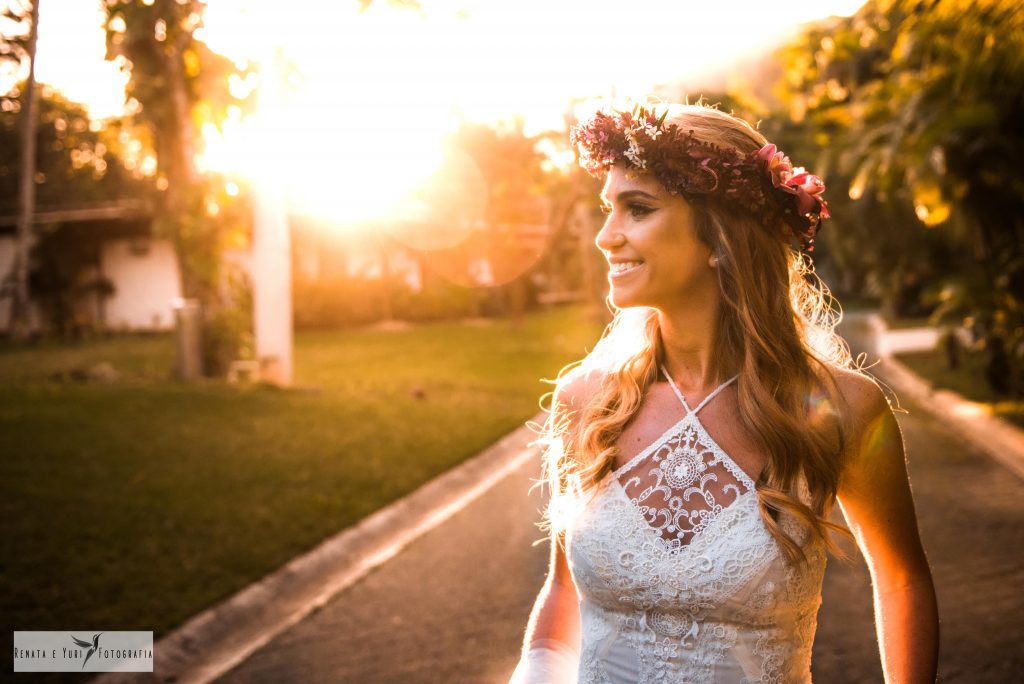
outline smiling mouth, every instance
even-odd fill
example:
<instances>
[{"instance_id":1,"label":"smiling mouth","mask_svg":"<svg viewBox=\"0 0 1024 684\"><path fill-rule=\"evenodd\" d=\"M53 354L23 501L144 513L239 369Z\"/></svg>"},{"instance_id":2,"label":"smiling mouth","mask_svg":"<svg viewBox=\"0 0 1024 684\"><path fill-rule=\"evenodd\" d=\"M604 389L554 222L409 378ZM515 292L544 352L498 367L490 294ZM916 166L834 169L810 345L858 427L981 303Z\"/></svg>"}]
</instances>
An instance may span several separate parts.
<instances>
[{"instance_id":1,"label":"smiling mouth","mask_svg":"<svg viewBox=\"0 0 1024 684\"><path fill-rule=\"evenodd\" d=\"M643 265L643 261L631 261L627 262L613 263L609 265L609 276L613 278L621 277L630 274L637 270Z\"/></svg>"}]
</instances>

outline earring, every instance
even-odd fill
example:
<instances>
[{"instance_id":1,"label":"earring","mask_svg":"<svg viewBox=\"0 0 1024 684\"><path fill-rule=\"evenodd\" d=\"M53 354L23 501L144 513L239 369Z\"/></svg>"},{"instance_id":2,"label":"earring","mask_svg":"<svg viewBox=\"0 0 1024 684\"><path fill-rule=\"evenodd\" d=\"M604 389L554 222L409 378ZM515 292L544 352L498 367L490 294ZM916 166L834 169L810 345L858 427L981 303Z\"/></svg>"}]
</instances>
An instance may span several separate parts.
<instances>
[{"instance_id":1,"label":"earring","mask_svg":"<svg viewBox=\"0 0 1024 684\"><path fill-rule=\"evenodd\" d=\"M710 267L714 268L718 266L719 262L719 257L717 256L714 256L710 257L709 262Z\"/></svg>"}]
</instances>

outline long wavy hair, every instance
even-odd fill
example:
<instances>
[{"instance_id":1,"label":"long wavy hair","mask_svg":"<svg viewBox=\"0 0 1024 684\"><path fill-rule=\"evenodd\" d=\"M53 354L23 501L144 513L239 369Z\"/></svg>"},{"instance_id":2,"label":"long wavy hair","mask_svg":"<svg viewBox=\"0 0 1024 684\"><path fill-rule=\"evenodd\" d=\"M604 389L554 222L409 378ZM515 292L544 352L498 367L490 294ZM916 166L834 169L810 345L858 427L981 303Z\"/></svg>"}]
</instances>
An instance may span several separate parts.
<instances>
[{"instance_id":1,"label":"long wavy hair","mask_svg":"<svg viewBox=\"0 0 1024 684\"><path fill-rule=\"evenodd\" d=\"M816 276L811 260L788 245L758 218L721 200L689 199L697 236L718 258L717 275L721 301L711 346L720 352L712 358L711 376L723 381L730 369L739 369L737 384L739 411L743 424L768 459L756 488L763 520L789 562L806 560L802 544L789 536L780 523L780 513L787 510L836 555L843 556L829 530L851 536L846 529L827 521L837 494L845 442L842 416L849 410L836 383L835 368L855 368L848 346L834 331L841 315L825 283ZM583 359L563 368L549 397L567 393L570 384L596 374L598 380L579 406L553 400L540 442L546 447L540 484L547 483L551 493L540 528L555 533L561 544L570 518L613 470L620 449L615 444L638 410L647 391L657 379L664 354L657 309L642 307L618 309L609 301L614 317L594 350ZM697 105L670 105L667 120L705 141L747 153L765 145L766 139L749 124L713 108Z\"/></svg>"}]
</instances>

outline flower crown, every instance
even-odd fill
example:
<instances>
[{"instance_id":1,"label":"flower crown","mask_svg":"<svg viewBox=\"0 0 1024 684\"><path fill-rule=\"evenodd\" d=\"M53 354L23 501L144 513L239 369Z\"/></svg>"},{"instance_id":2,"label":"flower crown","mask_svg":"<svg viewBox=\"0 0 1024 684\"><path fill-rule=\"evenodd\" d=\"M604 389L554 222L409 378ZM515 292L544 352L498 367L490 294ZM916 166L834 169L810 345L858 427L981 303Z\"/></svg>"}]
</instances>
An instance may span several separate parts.
<instances>
[{"instance_id":1,"label":"flower crown","mask_svg":"<svg viewBox=\"0 0 1024 684\"><path fill-rule=\"evenodd\" d=\"M624 162L632 169L650 173L671 193L691 197L720 196L761 217L767 227L785 226L782 238L799 238L804 249L810 253L822 220L829 218L827 203L822 196L824 185L820 178L792 165L788 157L770 143L747 155L697 139L691 131L682 131L677 124L664 125L668 110L659 117L652 111L638 105L632 112L616 111L598 112L590 119L573 127L570 133L570 141L580 152L580 163L592 176L604 175L613 164Z\"/></svg>"}]
</instances>

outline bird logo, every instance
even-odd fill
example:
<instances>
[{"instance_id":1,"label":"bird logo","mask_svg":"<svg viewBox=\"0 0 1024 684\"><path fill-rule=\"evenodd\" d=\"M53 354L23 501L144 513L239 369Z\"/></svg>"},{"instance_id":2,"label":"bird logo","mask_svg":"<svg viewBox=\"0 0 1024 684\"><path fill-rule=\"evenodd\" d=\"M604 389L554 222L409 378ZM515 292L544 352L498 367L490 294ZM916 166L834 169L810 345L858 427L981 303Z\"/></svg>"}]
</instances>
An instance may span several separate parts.
<instances>
[{"instance_id":1,"label":"bird logo","mask_svg":"<svg viewBox=\"0 0 1024 684\"><path fill-rule=\"evenodd\" d=\"M92 643L79 639L72 634L71 637L75 643L80 647L88 650L82 665L83 670L90 657L98 650L98 646L99 638L102 633L98 633L93 635Z\"/></svg>"}]
</instances>

